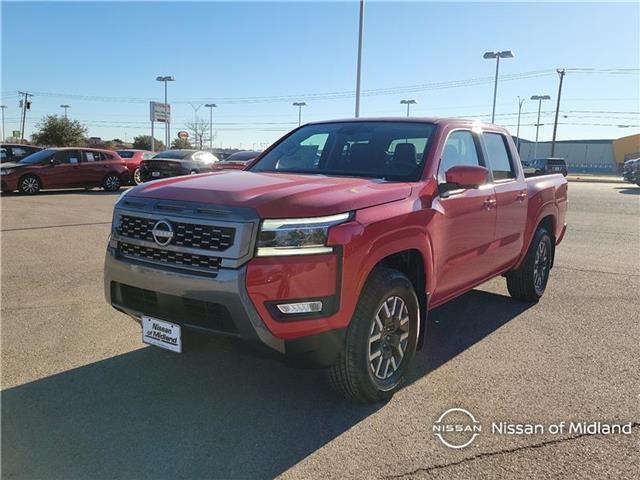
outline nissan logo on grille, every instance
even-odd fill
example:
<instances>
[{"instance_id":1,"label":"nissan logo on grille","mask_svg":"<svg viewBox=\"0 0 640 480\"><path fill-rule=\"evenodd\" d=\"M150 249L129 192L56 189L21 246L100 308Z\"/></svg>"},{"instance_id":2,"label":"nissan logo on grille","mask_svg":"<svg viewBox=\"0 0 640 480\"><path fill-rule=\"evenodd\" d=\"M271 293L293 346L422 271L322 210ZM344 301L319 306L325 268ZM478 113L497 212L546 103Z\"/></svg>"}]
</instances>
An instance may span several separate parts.
<instances>
[{"instance_id":1,"label":"nissan logo on grille","mask_svg":"<svg viewBox=\"0 0 640 480\"><path fill-rule=\"evenodd\" d=\"M154 240L159 246L165 246L169 244L173 238L174 234L173 228L169 222L165 220L161 220L156 222L151 232Z\"/></svg>"}]
</instances>

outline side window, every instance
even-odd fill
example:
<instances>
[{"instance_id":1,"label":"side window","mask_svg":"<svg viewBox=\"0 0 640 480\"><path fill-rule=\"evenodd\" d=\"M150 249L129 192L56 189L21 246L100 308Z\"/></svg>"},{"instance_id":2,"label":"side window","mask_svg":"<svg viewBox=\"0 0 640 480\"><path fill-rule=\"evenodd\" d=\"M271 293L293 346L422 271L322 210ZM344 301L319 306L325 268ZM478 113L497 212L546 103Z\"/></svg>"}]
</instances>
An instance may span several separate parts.
<instances>
[{"instance_id":1,"label":"side window","mask_svg":"<svg viewBox=\"0 0 640 480\"><path fill-rule=\"evenodd\" d=\"M19 160L25 157L31 153L26 149L21 147L14 147L16 146L12 147L12 156L13 156L15 160Z\"/></svg>"},{"instance_id":2,"label":"side window","mask_svg":"<svg viewBox=\"0 0 640 480\"><path fill-rule=\"evenodd\" d=\"M80 152L73 150L64 150L58 152L55 157L58 162L62 164L78 164L80 161Z\"/></svg>"},{"instance_id":3,"label":"side window","mask_svg":"<svg viewBox=\"0 0 640 480\"><path fill-rule=\"evenodd\" d=\"M155 153L144 153L142 158L145 160L146 160L150 159L154 157Z\"/></svg>"},{"instance_id":4,"label":"side window","mask_svg":"<svg viewBox=\"0 0 640 480\"><path fill-rule=\"evenodd\" d=\"M500 134L486 132L483 135L486 149L494 180L504 180L514 178L516 177L515 170L507 148L504 136Z\"/></svg>"},{"instance_id":5,"label":"side window","mask_svg":"<svg viewBox=\"0 0 640 480\"><path fill-rule=\"evenodd\" d=\"M99 156L97 159L96 152L88 151L84 151L84 157L86 162L92 162L97 161L99 160Z\"/></svg>"},{"instance_id":6,"label":"side window","mask_svg":"<svg viewBox=\"0 0 640 480\"><path fill-rule=\"evenodd\" d=\"M448 169L457 165L470 165L477 166L481 165L473 135L470 131L464 130L459 130L451 133L448 138L445 144L438 171L438 179L439 183L445 183L445 174Z\"/></svg>"},{"instance_id":7,"label":"side window","mask_svg":"<svg viewBox=\"0 0 640 480\"><path fill-rule=\"evenodd\" d=\"M3 147L1 148L0 149L0 159L4 160L5 159L7 158L8 154L7 149Z\"/></svg>"}]
</instances>

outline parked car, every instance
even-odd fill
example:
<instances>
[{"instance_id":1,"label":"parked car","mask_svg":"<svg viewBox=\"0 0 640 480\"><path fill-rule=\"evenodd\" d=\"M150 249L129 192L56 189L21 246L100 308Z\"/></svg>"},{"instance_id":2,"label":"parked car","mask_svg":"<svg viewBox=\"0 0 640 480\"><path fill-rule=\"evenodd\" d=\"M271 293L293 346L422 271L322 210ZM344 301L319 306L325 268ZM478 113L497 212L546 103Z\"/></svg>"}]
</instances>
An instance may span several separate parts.
<instances>
[{"instance_id":1,"label":"parked car","mask_svg":"<svg viewBox=\"0 0 640 480\"><path fill-rule=\"evenodd\" d=\"M215 164L214 169L217 170L232 169L241 170L246 168L250 162L259 156L261 152L251 151L240 151L232 154L228 157Z\"/></svg>"},{"instance_id":2,"label":"parked car","mask_svg":"<svg viewBox=\"0 0 640 480\"><path fill-rule=\"evenodd\" d=\"M35 194L43 189L66 188L87 188L99 186L108 191L117 191L121 186L129 181L129 172L124 162L117 153L111 151L96 149L69 147L71 148L48 148L32 154L18 162L3 163L0 167L1 188L3 192L13 191L17 190L25 194Z\"/></svg>"},{"instance_id":3,"label":"parked car","mask_svg":"<svg viewBox=\"0 0 640 480\"><path fill-rule=\"evenodd\" d=\"M560 174L525 179L515 145L509 133L501 127L459 119L402 119L359 119L308 124L286 135L245 171L222 170L205 176L166 179L128 189L116 204L105 263L105 295L111 305L141 323L144 342L182 352L182 330L204 331L241 338L292 363L328 367L335 390L356 401L375 402L389 398L401 386L416 351L430 334L426 313L496 276L505 275L509 293L516 299L535 303L545 291L557 246L566 232L567 180Z\"/></svg>"},{"instance_id":4,"label":"parked car","mask_svg":"<svg viewBox=\"0 0 640 480\"><path fill-rule=\"evenodd\" d=\"M139 165L141 161L150 159L154 157L155 153L150 151L134 149L124 149L115 151L124 161L130 173L132 183L136 185L142 183L140 175Z\"/></svg>"},{"instance_id":5,"label":"parked car","mask_svg":"<svg viewBox=\"0 0 640 480\"><path fill-rule=\"evenodd\" d=\"M566 161L561 158L539 158L537 159L533 159L523 163L525 176L540 175L545 174L560 173L564 176L567 176L568 172Z\"/></svg>"},{"instance_id":6,"label":"parked car","mask_svg":"<svg viewBox=\"0 0 640 480\"><path fill-rule=\"evenodd\" d=\"M15 162L19 161L24 158L31 154L36 152L42 150L42 147L37 146L17 144L4 143L0 145L0 163Z\"/></svg>"},{"instance_id":7,"label":"parked car","mask_svg":"<svg viewBox=\"0 0 640 480\"><path fill-rule=\"evenodd\" d=\"M623 169L623 179L627 182L636 184L640 187L640 159L632 159L624 162Z\"/></svg>"},{"instance_id":8,"label":"parked car","mask_svg":"<svg viewBox=\"0 0 640 480\"><path fill-rule=\"evenodd\" d=\"M219 160L216 156L209 152L198 150L174 149L161 152L155 155L152 159L140 161L140 176L143 182L156 179L163 178L202 173L212 171L213 167Z\"/></svg>"}]
</instances>

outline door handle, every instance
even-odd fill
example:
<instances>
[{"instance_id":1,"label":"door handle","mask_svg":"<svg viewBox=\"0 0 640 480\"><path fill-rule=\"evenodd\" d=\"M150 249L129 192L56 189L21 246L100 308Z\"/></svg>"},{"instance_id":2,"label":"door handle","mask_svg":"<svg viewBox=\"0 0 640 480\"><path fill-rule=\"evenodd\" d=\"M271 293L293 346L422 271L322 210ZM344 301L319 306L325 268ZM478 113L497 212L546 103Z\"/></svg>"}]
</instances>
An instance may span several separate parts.
<instances>
[{"instance_id":1,"label":"door handle","mask_svg":"<svg viewBox=\"0 0 640 480\"><path fill-rule=\"evenodd\" d=\"M517 199L522 202L526 197L527 199L527 193L525 192L521 192L517 195Z\"/></svg>"},{"instance_id":2,"label":"door handle","mask_svg":"<svg viewBox=\"0 0 640 480\"><path fill-rule=\"evenodd\" d=\"M488 207L486 208L489 209L490 209L496 206L497 202L496 200L497 199L489 198L484 201L484 206Z\"/></svg>"}]
</instances>

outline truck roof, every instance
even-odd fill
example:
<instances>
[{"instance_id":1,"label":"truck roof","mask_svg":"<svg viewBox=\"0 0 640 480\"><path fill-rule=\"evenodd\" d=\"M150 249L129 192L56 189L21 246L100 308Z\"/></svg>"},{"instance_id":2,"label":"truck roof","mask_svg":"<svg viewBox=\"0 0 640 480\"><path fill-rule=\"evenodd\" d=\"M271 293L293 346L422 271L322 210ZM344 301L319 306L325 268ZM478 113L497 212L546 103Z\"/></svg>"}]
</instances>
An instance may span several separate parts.
<instances>
[{"instance_id":1,"label":"truck roof","mask_svg":"<svg viewBox=\"0 0 640 480\"><path fill-rule=\"evenodd\" d=\"M306 123L309 125L316 124L351 122L391 122L414 123L448 124L459 126L478 126L486 128L496 128L504 131L504 128L490 123L482 122L476 119L448 117L402 117L383 117L351 118L347 118L331 120L326 120Z\"/></svg>"}]
</instances>

